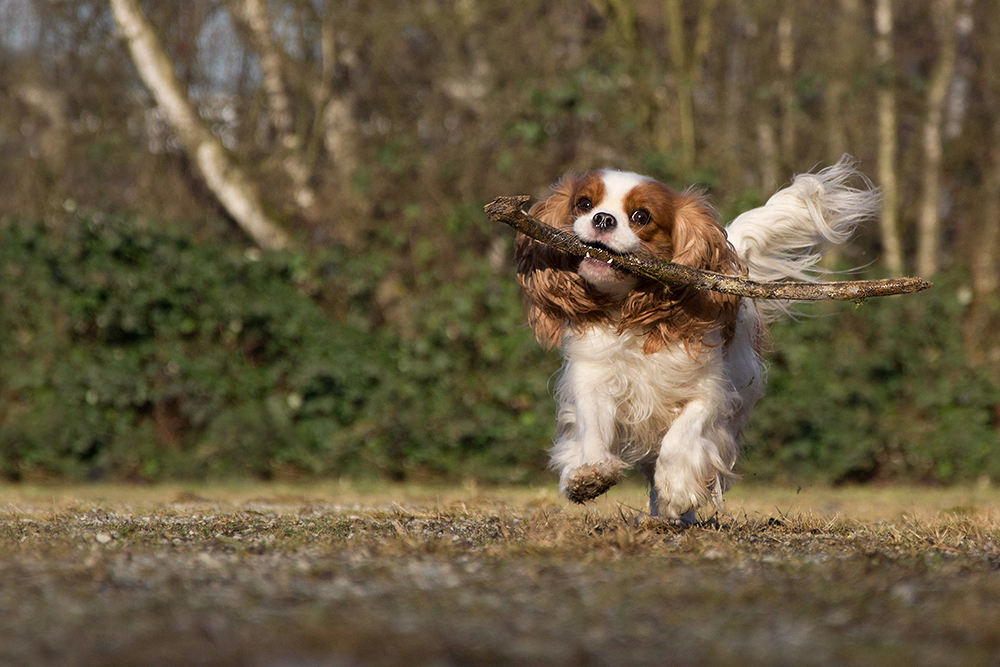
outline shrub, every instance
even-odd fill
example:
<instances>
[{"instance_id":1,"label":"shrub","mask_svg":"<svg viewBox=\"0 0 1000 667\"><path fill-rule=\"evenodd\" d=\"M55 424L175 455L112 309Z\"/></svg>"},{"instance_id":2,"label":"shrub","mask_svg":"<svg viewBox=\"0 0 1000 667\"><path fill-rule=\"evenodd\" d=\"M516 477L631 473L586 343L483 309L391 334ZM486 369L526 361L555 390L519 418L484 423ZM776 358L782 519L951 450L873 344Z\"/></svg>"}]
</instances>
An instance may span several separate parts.
<instances>
[{"instance_id":1,"label":"shrub","mask_svg":"<svg viewBox=\"0 0 1000 667\"><path fill-rule=\"evenodd\" d=\"M157 480L172 478L354 476L412 479L528 480L544 469L555 417L548 382L558 366L558 354L542 352L524 323L506 237L492 237L476 206L447 215L438 238L395 231L361 254L334 248L305 255L248 251L214 234L161 225L128 216L84 216L54 231L36 223L0 223L0 471L6 479L40 478ZM921 295L868 301L859 309L843 303L812 306L813 316L774 325L770 388L754 415L742 470L749 478L791 481L911 480L947 482L1000 474L997 440L998 390L995 381L965 362L958 327L961 308L952 285L940 280L937 288Z\"/></svg>"},{"instance_id":2,"label":"shrub","mask_svg":"<svg viewBox=\"0 0 1000 667\"><path fill-rule=\"evenodd\" d=\"M961 309L954 280L943 278L931 291L915 295L870 300L854 309L848 304L816 304L807 309L809 316L776 324L772 329L774 341L768 391L755 412L749 434L745 470L750 477L841 482L898 479L941 482L976 479L984 475L1000 478L1000 411L1000 391L984 370L970 366L964 356L960 329Z\"/></svg>"},{"instance_id":3,"label":"shrub","mask_svg":"<svg viewBox=\"0 0 1000 667\"><path fill-rule=\"evenodd\" d=\"M0 289L3 354L0 391L2 473L11 479L42 471L79 478L105 476L145 479L236 472L269 477L289 467L317 473L346 464L345 453L329 445L335 430L357 423L374 380L363 332L332 322L295 287L299 259L291 255L244 255L213 242L195 243L187 233L171 233L139 219L94 217L54 234L39 225L7 224L2 227Z\"/></svg>"}]
</instances>

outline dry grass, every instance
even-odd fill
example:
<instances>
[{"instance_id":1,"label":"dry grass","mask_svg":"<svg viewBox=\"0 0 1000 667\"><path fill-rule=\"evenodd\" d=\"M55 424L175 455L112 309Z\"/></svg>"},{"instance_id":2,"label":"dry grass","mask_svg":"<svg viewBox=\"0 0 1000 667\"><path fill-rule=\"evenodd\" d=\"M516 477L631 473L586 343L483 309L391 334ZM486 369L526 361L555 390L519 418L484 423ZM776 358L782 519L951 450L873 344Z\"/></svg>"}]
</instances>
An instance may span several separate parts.
<instances>
[{"instance_id":1,"label":"dry grass","mask_svg":"<svg viewBox=\"0 0 1000 667\"><path fill-rule=\"evenodd\" d=\"M587 508L569 507L551 489L373 488L329 484L308 486L122 487L7 487L0 497L0 664L410 665L533 664L990 664L1000 652L1000 493L987 489L778 489L739 487L728 502L726 515L707 515L702 525L684 529L636 521L643 491L627 485Z\"/></svg>"}]
</instances>

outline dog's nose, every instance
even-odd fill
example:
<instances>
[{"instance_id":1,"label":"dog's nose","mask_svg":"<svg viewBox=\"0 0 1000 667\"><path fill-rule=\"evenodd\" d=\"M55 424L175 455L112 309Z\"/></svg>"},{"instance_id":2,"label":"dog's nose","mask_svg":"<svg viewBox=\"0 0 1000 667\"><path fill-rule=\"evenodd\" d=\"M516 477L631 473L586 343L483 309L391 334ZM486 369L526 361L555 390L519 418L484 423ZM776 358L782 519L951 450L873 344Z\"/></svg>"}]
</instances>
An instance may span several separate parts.
<instances>
[{"instance_id":1,"label":"dog's nose","mask_svg":"<svg viewBox=\"0 0 1000 667\"><path fill-rule=\"evenodd\" d=\"M614 228L617 223L615 217L609 213L599 212L593 216L592 223L593 227L598 230L604 230Z\"/></svg>"}]
</instances>

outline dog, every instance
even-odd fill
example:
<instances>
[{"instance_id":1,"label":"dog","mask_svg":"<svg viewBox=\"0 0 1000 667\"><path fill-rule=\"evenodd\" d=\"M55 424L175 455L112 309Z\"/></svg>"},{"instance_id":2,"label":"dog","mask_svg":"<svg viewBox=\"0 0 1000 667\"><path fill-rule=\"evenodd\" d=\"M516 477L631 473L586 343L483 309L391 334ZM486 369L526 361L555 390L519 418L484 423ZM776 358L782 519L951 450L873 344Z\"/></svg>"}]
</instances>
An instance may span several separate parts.
<instances>
[{"instance_id":1,"label":"dog","mask_svg":"<svg viewBox=\"0 0 1000 667\"><path fill-rule=\"evenodd\" d=\"M637 466L650 484L650 515L688 523L695 521L697 508L709 502L717 505L733 480L741 434L766 386L766 366L760 355L768 322L786 310L784 305L687 287L670 286L623 271L599 259L574 257L519 234L516 243L517 279L526 296L527 320L543 346L561 346L564 362L556 388L557 430L551 453L551 465L559 472L560 490L571 502L584 503L602 494L622 479L625 469ZM574 234L582 243L616 254L635 253L715 272L761 280L813 280L824 272L818 266L824 245L844 243L858 223L873 216L879 204L878 193L845 156L831 167L813 174L801 174L759 207L745 212L724 229L703 195L693 190L676 192L654 179L625 171L601 170L563 176L528 212L549 225Z\"/></svg>"}]
</instances>

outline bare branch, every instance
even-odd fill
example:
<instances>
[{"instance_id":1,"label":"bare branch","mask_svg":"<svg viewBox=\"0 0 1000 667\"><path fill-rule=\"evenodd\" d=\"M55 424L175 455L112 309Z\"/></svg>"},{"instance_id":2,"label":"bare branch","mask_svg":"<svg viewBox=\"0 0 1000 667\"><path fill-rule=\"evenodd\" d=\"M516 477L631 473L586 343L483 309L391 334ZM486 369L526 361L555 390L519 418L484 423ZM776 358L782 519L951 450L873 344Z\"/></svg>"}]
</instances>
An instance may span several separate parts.
<instances>
[{"instance_id":1,"label":"bare branch","mask_svg":"<svg viewBox=\"0 0 1000 667\"><path fill-rule=\"evenodd\" d=\"M283 249L291 244L287 234L267 213L253 182L203 120L185 93L159 36L140 8L139 0L111 0L113 13L129 48L140 77L152 93L165 118L177 134L188 156L197 166L206 184L237 224L249 234L261 248L270 250Z\"/></svg>"},{"instance_id":2,"label":"bare branch","mask_svg":"<svg viewBox=\"0 0 1000 667\"><path fill-rule=\"evenodd\" d=\"M683 285L756 299L795 300L829 300L862 301L868 298L918 292L931 287L932 283L920 278L894 278L877 280L828 282L823 283L781 282L763 282L700 270L676 263L630 254L616 254L584 244L574 235L546 225L521 209L531 198L529 196L498 197L484 208L489 220L507 224L524 234L542 243L576 256L588 256L606 261L616 267L672 285Z\"/></svg>"},{"instance_id":3,"label":"bare branch","mask_svg":"<svg viewBox=\"0 0 1000 667\"><path fill-rule=\"evenodd\" d=\"M286 65L281 46L271 37L272 25L265 0L240 0L233 3L233 15L243 24L259 54L263 86L268 95L272 114L272 122L285 155L281 163L292 182L296 205L305 213L316 204L316 194L310 183L314 171L304 157L302 138L295 133L294 110L285 74L291 68Z\"/></svg>"}]
</instances>

